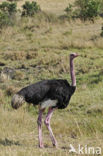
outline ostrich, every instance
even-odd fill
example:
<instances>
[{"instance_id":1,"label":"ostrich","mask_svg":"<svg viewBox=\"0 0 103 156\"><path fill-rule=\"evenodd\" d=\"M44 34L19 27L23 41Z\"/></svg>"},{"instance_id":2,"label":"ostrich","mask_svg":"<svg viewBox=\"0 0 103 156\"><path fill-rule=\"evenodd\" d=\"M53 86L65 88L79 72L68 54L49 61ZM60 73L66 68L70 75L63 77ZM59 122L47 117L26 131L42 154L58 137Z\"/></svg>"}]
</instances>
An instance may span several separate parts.
<instances>
[{"instance_id":1,"label":"ostrich","mask_svg":"<svg viewBox=\"0 0 103 156\"><path fill-rule=\"evenodd\" d=\"M62 109L66 108L72 96L76 89L76 79L74 70L73 59L80 55L73 53L71 54L70 55L70 72L72 83L71 85L69 84L67 80L61 79L43 80L36 83L28 86L22 89L13 96L11 103L12 107L15 109L19 108L24 102L25 100L27 103L31 103L34 105L38 105L39 107L39 113L37 121L38 127L38 131L39 147L41 148L45 147L43 146L42 137L42 115L46 108L48 108L48 112L44 121L45 124L48 130L49 130L50 136L53 146L57 147L57 142L55 138L52 130L50 124L50 120L55 109Z\"/></svg>"}]
</instances>

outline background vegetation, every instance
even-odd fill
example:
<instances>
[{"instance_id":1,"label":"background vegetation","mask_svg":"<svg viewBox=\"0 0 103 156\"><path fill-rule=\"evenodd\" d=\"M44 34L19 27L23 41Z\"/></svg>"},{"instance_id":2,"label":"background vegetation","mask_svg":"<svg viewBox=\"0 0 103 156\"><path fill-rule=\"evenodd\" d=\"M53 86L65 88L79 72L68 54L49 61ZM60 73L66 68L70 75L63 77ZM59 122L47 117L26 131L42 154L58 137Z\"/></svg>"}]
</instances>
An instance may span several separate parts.
<instances>
[{"instance_id":1,"label":"background vegetation","mask_svg":"<svg viewBox=\"0 0 103 156\"><path fill-rule=\"evenodd\" d=\"M103 63L103 18L101 17L103 8L101 7L96 17L88 18L80 18L82 16L76 16L78 7L73 6L78 1L57 0L53 1L49 0L39 0L35 3L38 11L34 11L36 7L33 7L33 12L27 13L23 14L24 10L22 6L28 3L23 0L18 0L7 3L3 3L7 6L3 7L1 3L5 0L1 0L0 11L0 84L0 152L0 156L24 156L41 155L45 156L52 155L58 156L62 155L69 156L69 143L77 147L79 143L83 146L88 145L88 146L101 147L103 153L103 104ZM48 132L44 125L43 128L43 135L44 143L46 148L42 150L38 148L38 141L37 124L36 122L38 114L38 110L36 107L25 105L18 110L13 110L10 105L11 98L13 94L23 87L43 79L56 78L60 78L67 79L70 83L69 62L69 54L72 52L78 52L81 56L75 60L75 66L77 81L77 89L75 94L72 98L69 106L64 110L58 110L54 112L51 123L55 135L59 145L59 149L53 149L50 141L48 138ZM69 6L70 12L65 11L68 6ZM80 15L81 11L79 7L79 15ZM102 0L101 5L102 7Z\"/></svg>"}]
</instances>

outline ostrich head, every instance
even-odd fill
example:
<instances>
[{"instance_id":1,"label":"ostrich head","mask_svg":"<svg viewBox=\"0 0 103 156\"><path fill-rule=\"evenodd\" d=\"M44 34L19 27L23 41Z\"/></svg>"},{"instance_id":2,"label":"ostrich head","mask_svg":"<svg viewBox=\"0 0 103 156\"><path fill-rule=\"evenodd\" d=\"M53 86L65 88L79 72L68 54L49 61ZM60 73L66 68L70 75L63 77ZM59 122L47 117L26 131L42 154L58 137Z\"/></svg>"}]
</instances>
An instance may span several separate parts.
<instances>
[{"instance_id":1,"label":"ostrich head","mask_svg":"<svg viewBox=\"0 0 103 156\"><path fill-rule=\"evenodd\" d=\"M73 59L79 56L79 54L73 53L70 54L70 59Z\"/></svg>"}]
</instances>

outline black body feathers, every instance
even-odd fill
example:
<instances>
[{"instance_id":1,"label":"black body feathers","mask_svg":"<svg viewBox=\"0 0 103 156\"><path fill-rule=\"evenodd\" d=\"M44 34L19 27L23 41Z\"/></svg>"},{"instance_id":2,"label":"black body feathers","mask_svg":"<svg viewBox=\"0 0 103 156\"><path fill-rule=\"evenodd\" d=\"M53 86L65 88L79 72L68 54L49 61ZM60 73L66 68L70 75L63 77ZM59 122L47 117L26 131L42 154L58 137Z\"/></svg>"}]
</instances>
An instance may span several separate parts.
<instances>
[{"instance_id":1,"label":"black body feathers","mask_svg":"<svg viewBox=\"0 0 103 156\"><path fill-rule=\"evenodd\" d=\"M62 109L66 108L68 104L70 99L74 92L76 88L75 86L70 86L70 84L66 81L68 80L64 80L58 79L57 80L53 79L54 80L43 80L34 84L28 86L20 90L17 94L18 94L24 97L25 101L29 103L33 103L33 105L35 105L40 104L40 103L49 99L53 100L57 100L58 101L55 107L58 107L58 109Z\"/></svg>"}]
</instances>

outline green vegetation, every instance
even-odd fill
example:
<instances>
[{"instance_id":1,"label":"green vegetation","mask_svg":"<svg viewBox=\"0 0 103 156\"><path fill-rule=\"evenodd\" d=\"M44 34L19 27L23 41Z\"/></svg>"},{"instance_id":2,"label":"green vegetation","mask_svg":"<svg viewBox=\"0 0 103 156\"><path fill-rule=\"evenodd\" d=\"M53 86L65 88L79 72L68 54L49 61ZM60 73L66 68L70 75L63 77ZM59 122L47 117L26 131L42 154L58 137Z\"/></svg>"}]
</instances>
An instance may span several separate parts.
<instances>
[{"instance_id":1,"label":"green vegetation","mask_svg":"<svg viewBox=\"0 0 103 156\"><path fill-rule=\"evenodd\" d=\"M22 16L31 16L36 15L34 14L40 11L40 6L36 4L38 3L34 2L31 2L31 3L28 1L26 1L24 5L21 7L23 7Z\"/></svg>"},{"instance_id":2,"label":"green vegetation","mask_svg":"<svg viewBox=\"0 0 103 156\"><path fill-rule=\"evenodd\" d=\"M15 19L14 21L15 18L15 15L17 11L17 7L16 3L12 2L13 3L6 2L2 2L4 3L0 4L0 28L1 28L5 26L9 26L14 24L15 23Z\"/></svg>"},{"instance_id":3,"label":"green vegetation","mask_svg":"<svg viewBox=\"0 0 103 156\"><path fill-rule=\"evenodd\" d=\"M101 34L100 34L102 38L103 36L103 25L101 28Z\"/></svg>"},{"instance_id":4,"label":"green vegetation","mask_svg":"<svg viewBox=\"0 0 103 156\"><path fill-rule=\"evenodd\" d=\"M38 155L47 156L51 155L58 156L69 156L68 155L72 156L74 154L69 154L69 145L71 144L77 147L79 143L83 146L96 147L101 147L103 153L103 80L103 37L101 36L103 19L99 17L92 22L88 20L84 22L78 18L74 20L69 21L65 18L58 18L65 13L61 12L67 7L67 1L57 0L53 1L37 0L38 4L42 11L38 12L32 16L21 16L22 10L21 12L15 11L14 25L2 24L0 31L0 156L31 156ZM77 82L77 89L70 102L70 105L64 110L56 110L53 115L51 122L52 127L59 145L58 149L53 149L48 136L48 131L43 124L43 138L45 147L43 150L38 148L38 139L37 124L38 108L31 105L25 105L16 111L12 109L10 104L12 95L23 87L43 79L59 78L66 79L70 82L69 63L69 54L72 52L76 52L81 55L75 61L75 67ZM26 1L18 1L16 10L21 9L21 7ZM1 19L1 13L4 17L4 12L8 14L6 8L6 12L1 10L0 19L0 24L6 17ZM6 73L7 67L10 68L10 72ZM75 3L71 1L71 6ZM69 9L71 9L70 5Z\"/></svg>"},{"instance_id":5,"label":"green vegetation","mask_svg":"<svg viewBox=\"0 0 103 156\"><path fill-rule=\"evenodd\" d=\"M11 21L9 20L9 16L6 14L2 12L0 12L0 28L5 27L3 26L11 25Z\"/></svg>"},{"instance_id":6,"label":"green vegetation","mask_svg":"<svg viewBox=\"0 0 103 156\"><path fill-rule=\"evenodd\" d=\"M97 16L99 15L100 11L101 1L97 0L83 0L85 1L80 0L76 0L76 6L81 10L78 10L79 14L78 15L81 19L85 20L88 19L92 19Z\"/></svg>"},{"instance_id":7,"label":"green vegetation","mask_svg":"<svg viewBox=\"0 0 103 156\"><path fill-rule=\"evenodd\" d=\"M96 0L76 0L74 4L74 5L69 4L69 5L65 10L68 16L69 15L71 17L79 18L83 20L89 20L87 19L92 20L93 20L95 16L96 17L99 16L103 8L103 4L102 1Z\"/></svg>"},{"instance_id":8,"label":"green vegetation","mask_svg":"<svg viewBox=\"0 0 103 156\"><path fill-rule=\"evenodd\" d=\"M9 16L15 14L15 13L17 10L16 6L17 7L16 3L12 2L13 3L3 2L4 3L0 4L0 10L3 12L8 14Z\"/></svg>"}]
</instances>

